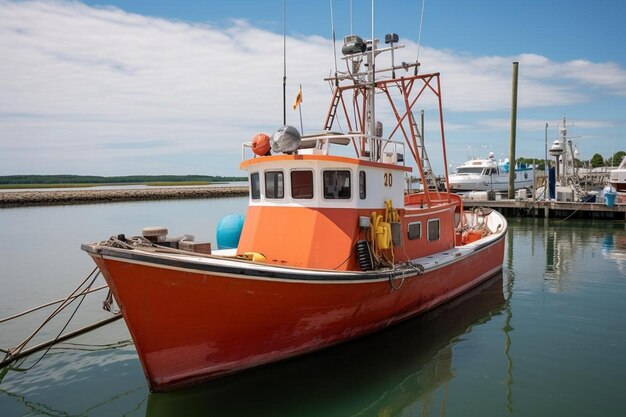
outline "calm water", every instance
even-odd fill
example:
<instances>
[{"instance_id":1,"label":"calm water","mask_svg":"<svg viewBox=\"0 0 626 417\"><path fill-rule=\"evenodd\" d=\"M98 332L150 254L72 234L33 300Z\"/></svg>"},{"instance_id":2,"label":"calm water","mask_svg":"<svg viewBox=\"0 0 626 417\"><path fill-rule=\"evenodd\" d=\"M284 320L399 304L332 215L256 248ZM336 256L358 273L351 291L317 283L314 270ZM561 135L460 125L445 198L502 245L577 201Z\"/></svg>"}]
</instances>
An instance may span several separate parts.
<instances>
[{"instance_id":1,"label":"calm water","mask_svg":"<svg viewBox=\"0 0 626 417\"><path fill-rule=\"evenodd\" d=\"M211 415L264 416L549 416L624 416L623 383L626 379L626 235L623 223L511 219L503 273L470 293L437 310L386 331L337 347L170 394L149 394L136 353L122 320L52 349L36 366L37 354L0 378L0 416L207 416ZM126 203L0 210L0 318L41 303L65 296L93 269L91 259L79 249L81 242L101 240L118 233L139 234L143 226L160 225L168 227L171 234L193 233L197 240L214 240L216 222L227 213L245 213L246 198ZM36 316L0 325L0 348L18 343L49 311ZM105 294L100 291L84 302L72 328L107 316L99 307ZM66 319L61 316L40 338L54 336Z\"/></svg>"}]
</instances>

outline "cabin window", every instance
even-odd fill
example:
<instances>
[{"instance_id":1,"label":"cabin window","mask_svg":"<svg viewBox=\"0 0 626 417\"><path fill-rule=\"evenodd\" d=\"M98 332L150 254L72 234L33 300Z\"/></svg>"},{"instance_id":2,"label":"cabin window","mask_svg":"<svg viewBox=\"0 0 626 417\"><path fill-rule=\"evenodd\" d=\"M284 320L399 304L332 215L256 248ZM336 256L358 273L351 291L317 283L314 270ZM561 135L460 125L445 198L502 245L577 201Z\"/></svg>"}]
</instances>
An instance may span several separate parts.
<instances>
[{"instance_id":1,"label":"cabin window","mask_svg":"<svg viewBox=\"0 0 626 417\"><path fill-rule=\"evenodd\" d=\"M457 169L457 174L482 174L483 170L483 168L469 167L460 167L458 168Z\"/></svg>"},{"instance_id":2,"label":"cabin window","mask_svg":"<svg viewBox=\"0 0 626 417\"><path fill-rule=\"evenodd\" d=\"M409 240L413 240L420 239L421 237L421 222L416 222L414 223L409 223L408 228L408 238Z\"/></svg>"},{"instance_id":3,"label":"cabin window","mask_svg":"<svg viewBox=\"0 0 626 417\"><path fill-rule=\"evenodd\" d=\"M284 198L284 175L282 171L266 171L265 174L265 197L271 199L275 199Z\"/></svg>"},{"instance_id":4,"label":"cabin window","mask_svg":"<svg viewBox=\"0 0 626 417\"><path fill-rule=\"evenodd\" d=\"M350 170L329 170L323 172L324 199L351 199L351 193Z\"/></svg>"},{"instance_id":5,"label":"cabin window","mask_svg":"<svg viewBox=\"0 0 626 417\"><path fill-rule=\"evenodd\" d=\"M427 225L428 231L427 230L428 235L428 241L430 242L439 240L440 236L440 223L439 219L428 220L428 227Z\"/></svg>"},{"instance_id":6,"label":"cabin window","mask_svg":"<svg viewBox=\"0 0 626 417\"><path fill-rule=\"evenodd\" d=\"M362 200L366 198L366 175L365 171L359 171L359 195Z\"/></svg>"},{"instance_id":7,"label":"cabin window","mask_svg":"<svg viewBox=\"0 0 626 417\"><path fill-rule=\"evenodd\" d=\"M292 198L297 199L313 199L313 172L304 170L297 170L291 172L291 192Z\"/></svg>"},{"instance_id":8,"label":"cabin window","mask_svg":"<svg viewBox=\"0 0 626 417\"><path fill-rule=\"evenodd\" d=\"M250 175L250 188L251 198L256 200L260 199L260 183L259 174L260 173L256 172Z\"/></svg>"}]
</instances>

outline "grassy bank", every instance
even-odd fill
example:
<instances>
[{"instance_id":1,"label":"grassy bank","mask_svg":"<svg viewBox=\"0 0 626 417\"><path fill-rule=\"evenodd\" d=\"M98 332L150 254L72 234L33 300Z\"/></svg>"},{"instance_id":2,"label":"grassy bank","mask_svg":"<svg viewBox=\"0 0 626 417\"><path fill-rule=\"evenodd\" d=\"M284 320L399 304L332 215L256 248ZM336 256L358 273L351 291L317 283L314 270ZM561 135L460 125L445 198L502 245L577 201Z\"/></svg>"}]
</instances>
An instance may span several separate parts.
<instances>
[{"instance_id":1,"label":"grassy bank","mask_svg":"<svg viewBox=\"0 0 626 417\"><path fill-rule=\"evenodd\" d=\"M147 186L195 186L204 185L215 184L207 181L187 181L185 182L154 182L144 184Z\"/></svg>"},{"instance_id":2,"label":"grassy bank","mask_svg":"<svg viewBox=\"0 0 626 417\"><path fill-rule=\"evenodd\" d=\"M104 186L136 185L157 186L193 186L232 182L243 182L247 181L247 177L232 177L216 176L194 175L158 175L148 176L144 175L124 176L110 176L112 177L98 176L58 175L13 175L11 176L0 176L0 190L7 189L62 188L78 188Z\"/></svg>"},{"instance_id":3,"label":"grassy bank","mask_svg":"<svg viewBox=\"0 0 626 417\"><path fill-rule=\"evenodd\" d=\"M218 184L218 182L200 181L186 181L182 182L170 181L165 181L163 182L133 183L70 183L48 184L0 184L0 190L7 189L25 189L23 190L34 189L61 188L84 188L106 186L144 185L149 186L196 186L214 184Z\"/></svg>"},{"instance_id":4,"label":"grassy bank","mask_svg":"<svg viewBox=\"0 0 626 417\"><path fill-rule=\"evenodd\" d=\"M43 184L0 184L0 190L5 189L35 189L58 188L82 188L89 187L106 186L108 185L113 186L122 184L110 184L102 183L104 184L86 183L64 183L54 184L47 183ZM133 183L123 184L124 185L134 185Z\"/></svg>"},{"instance_id":5,"label":"grassy bank","mask_svg":"<svg viewBox=\"0 0 626 417\"><path fill-rule=\"evenodd\" d=\"M177 199L197 199L248 196L248 187L243 184L239 186L209 187L190 187L160 188L152 187L137 189L77 190L73 189L49 191L32 191L0 192L0 208L20 207L50 205L60 205L106 203L130 201L166 200Z\"/></svg>"}]
</instances>

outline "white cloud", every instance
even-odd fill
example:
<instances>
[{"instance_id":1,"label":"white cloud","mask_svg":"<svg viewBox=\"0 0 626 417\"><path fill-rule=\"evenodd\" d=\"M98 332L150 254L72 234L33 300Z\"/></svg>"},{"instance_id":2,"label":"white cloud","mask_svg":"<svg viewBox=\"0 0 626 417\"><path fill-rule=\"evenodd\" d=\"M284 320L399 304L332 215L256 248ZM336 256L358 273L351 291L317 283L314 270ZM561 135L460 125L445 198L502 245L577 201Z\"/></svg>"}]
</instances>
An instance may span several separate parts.
<instances>
[{"instance_id":1,"label":"white cloud","mask_svg":"<svg viewBox=\"0 0 626 417\"><path fill-rule=\"evenodd\" d=\"M109 174L170 172L189 173L189 169L210 174L237 174L240 144L259 131L271 132L282 123L282 36L256 27L245 21L234 19L227 29L136 15L111 7L90 7L77 2L53 1L14 2L0 0L0 136L0 174L59 172ZM454 112L503 112L510 107L511 61L520 61L519 108L568 105L590 101L595 93L626 97L626 71L616 64L583 61L557 62L532 54L515 57L475 56L421 46L422 71L441 71L445 109ZM321 128L329 100L329 87L321 80L333 66L331 41L318 36L288 37L288 106L301 82L304 93L303 110L306 130ZM451 120L449 131L459 131L474 127L501 129L509 128L492 117L483 121ZM399 52L396 61L413 61L416 46L408 41L407 48ZM220 165L227 159L233 167L229 172L213 172L211 167L220 151ZM297 113L288 108L288 123L299 125ZM187 155L185 166L178 166L173 154Z\"/></svg>"}]
</instances>

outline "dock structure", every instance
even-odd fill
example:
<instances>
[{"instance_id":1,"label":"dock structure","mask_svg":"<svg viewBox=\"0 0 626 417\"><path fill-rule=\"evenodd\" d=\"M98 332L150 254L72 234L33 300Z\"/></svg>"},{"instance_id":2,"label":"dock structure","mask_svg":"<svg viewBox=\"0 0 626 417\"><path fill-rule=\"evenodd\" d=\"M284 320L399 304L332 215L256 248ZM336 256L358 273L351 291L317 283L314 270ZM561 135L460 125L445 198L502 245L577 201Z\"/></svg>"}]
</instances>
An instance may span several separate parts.
<instances>
[{"instance_id":1,"label":"dock structure","mask_svg":"<svg viewBox=\"0 0 626 417\"><path fill-rule=\"evenodd\" d=\"M464 199L463 202L465 208L482 207L488 207L496 210L508 217L535 217L558 218L597 219L626 221L626 204L620 204L610 207L603 203L575 202L566 202L545 200L517 199L484 200L468 199Z\"/></svg>"}]
</instances>

